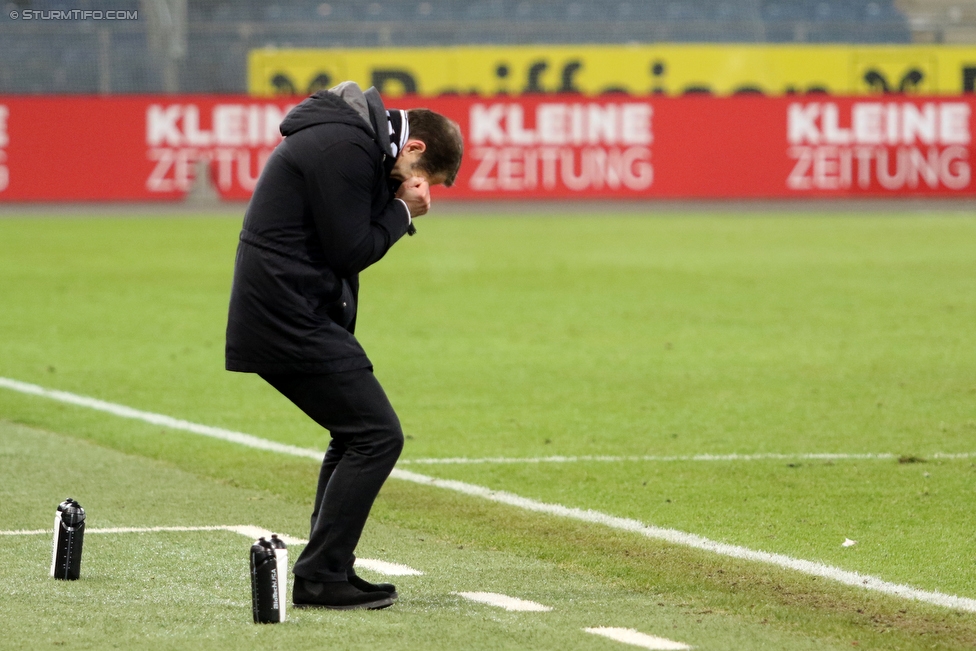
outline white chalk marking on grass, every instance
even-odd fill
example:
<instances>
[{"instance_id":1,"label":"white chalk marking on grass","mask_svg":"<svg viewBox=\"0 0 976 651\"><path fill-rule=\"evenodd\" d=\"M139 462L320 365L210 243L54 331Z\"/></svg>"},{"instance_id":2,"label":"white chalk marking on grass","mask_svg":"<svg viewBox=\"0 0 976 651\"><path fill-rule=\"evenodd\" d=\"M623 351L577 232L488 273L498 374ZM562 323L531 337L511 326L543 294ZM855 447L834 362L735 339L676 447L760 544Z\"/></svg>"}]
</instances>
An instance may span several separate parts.
<instances>
[{"instance_id":1,"label":"white chalk marking on grass","mask_svg":"<svg viewBox=\"0 0 976 651\"><path fill-rule=\"evenodd\" d=\"M246 536L251 538L270 537L273 532L262 528L250 525L209 525L205 526L175 526L141 527L86 528L84 533L89 534L153 533L162 532L190 532L213 531L226 531ZM0 531L0 535L14 536L19 535L30 535L51 534L50 528L43 530L20 530ZM288 544L304 544L308 541L284 535L278 536Z\"/></svg>"},{"instance_id":2,"label":"white chalk marking on grass","mask_svg":"<svg viewBox=\"0 0 976 651\"><path fill-rule=\"evenodd\" d=\"M262 537L269 539L274 532L270 530L252 525L215 525L211 526L175 526L141 527L97 528L86 528L85 533L90 534L155 533L160 532L180 532L225 531L238 534L253 540ZM356 568L365 568L384 575L395 576L403 576L422 575L422 572L405 565L374 559L356 558ZM51 529L41 530L16 530L0 531L0 536L43 535L51 535ZM275 534L288 545L307 545L307 540L283 534Z\"/></svg>"},{"instance_id":3,"label":"white chalk marking on grass","mask_svg":"<svg viewBox=\"0 0 976 651\"><path fill-rule=\"evenodd\" d=\"M280 539L288 545L303 545L307 544L307 540L277 533L260 527L249 525L242 525L238 526L229 526L224 528L233 532L255 540L261 538L269 539L274 534Z\"/></svg>"},{"instance_id":4,"label":"white chalk marking on grass","mask_svg":"<svg viewBox=\"0 0 976 651\"><path fill-rule=\"evenodd\" d=\"M709 454L658 456L651 455L635 456L616 456L594 455L533 457L433 458L401 459L397 465L451 465L484 464L532 464L594 462L696 462L745 461L779 460L788 461L879 460L889 460L898 459L900 455L889 453L774 453L734 454ZM925 455L928 459L968 459L976 457L976 453L937 453Z\"/></svg>"},{"instance_id":5,"label":"white chalk marking on grass","mask_svg":"<svg viewBox=\"0 0 976 651\"><path fill-rule=\"evenodd\" d=\"M614 529L636 533L646 537L739 559L759 562L902 598L920 601L954 609L976 612L976 599L961 597L933 591L927 591L885 581L879 578L845 570L820 563L794 558L786 555L754 550L739 546L715 541L697 535L666 528L650 526L636 520L614 516L596 511L545 503L505 492L453 480L437 479L403 470L394 470L391 476L419 484L439 487L534 512L603 525Z\"/></svg>"},{"instance_id":6,"label":"white chalk marking on grass","mask_svg":"<svg viewBox=\"0 0 976 651\"><path fill-rule=\"evenodd\" d=\"M552 608L536 602L520 599L497 593L481 592L454 592L452 593L474 602L493 606L512 611L541 612L550 612Z\"/></svg>"},{"instance_id":7,"label":"white chalk marking on grass","mask_svg":"<svg viewBox=\"0 0 976 651\"><path fill-rule=\"evenodd\" d=\"M606 627L599 627L595 628L583 628L585 632L605 637L623 643L648 649L660 651L685 651L693 648L688 645L663 638L642 633L633 629Z\"/></svg>"},{"instance_id":8,"label":"white chalk marking on grass","mask_svg":"<svg viewBox=\"0 0 976 651\"><path fill-rule=\"evenodd\" d=\"M110 528L86 528L84 533L89 534L145 533L162 532L185 532L208 531L234 531L234 527L222 526L171 526L169 527L132 527ZM0 535L14 536L19 535L33 535L50 534L52 529L45 529L43 530L16 530L0 531Z\"/></svg>"},{"instance_id":9,"label":"white chalk marking on grass","mask_svg":"<svg viewBox=\"0 0 976 651\"><path fill-rule=\"evenodd\" d=\"M238 432L199 424L96 399L67 392L47 389L40 386L0 377L0 387L9 389L23 393L47 398L112 414L117 416L141 421L173 429L181 430L254 448L295 456L311 458L320 461L323 457L323 452L280 443Z\"/></svg>"},{"instance_id":10,"label":"white chalk marking on grass","mask_svg":"<svg viewBox=\"0 0 976 651\"><path fill-rule=\"evenodd\" d=\"M541 502L502 491L457 481L439 479L395 468L390 477L419 484L446 489L535 512L603 525L614 529L633 532L651 538L735 558L763 563L902 598L969 612L976 612L976 599L956 596L934 591L927 591L819 563L719 542L673 529L650 526L636 520L618 517L595 511ZM267 440L250 435L197 424L61 391L48 390L38 386L0 377L0 387L94 409L121 416L212 437L254 448L319 460L323 453Z\"/></svg>"},{"instance_id":11,"label":"white chalk marking on grass","mask_svg":"<svg viewBox=\"0 0 976 651\"><path fill-rule=\"evenodd\" d=\"M0 535L15 536L28 535L32 535L51 534L53 530L49 529L43 530L16 530L0 531Z\"/></svg>"},{"instance_id":12,"label":"white chalk marking on grass","mask_svg":"<svg viewBox=\"0 0 976 651\"><path fill-rule=\"evenodd\" d=\"M190 432L254 448L320 460L325 452L284 444L243 433L199 424L64 391L54 390L0 376L0 387L32 395L43 397L161 426ZM733 454L709 454L658 456L652 455L626 456L594 455L533 457L437 458L400 459L397 465L407 465L539 463L569 463L590 461L611 462L737 461L778 460L889 460L900 457L892 453L769 453ZM944 453L936 452L926 456L932 459L965 459L976 458L976 453Z\"/></svg>"},{"instance_id":13,"label":"white chalk marking on grass","mask_svg":"<svg viewBox=\"0 0 976 651\"><path fill-rule=\"evenodd\" d=\"M367 569L382 574L390 576L416 576L423 575L423 572L401 564L372 559L357 558L355 562L355 567Z\"/></svg>"}]
</instances>

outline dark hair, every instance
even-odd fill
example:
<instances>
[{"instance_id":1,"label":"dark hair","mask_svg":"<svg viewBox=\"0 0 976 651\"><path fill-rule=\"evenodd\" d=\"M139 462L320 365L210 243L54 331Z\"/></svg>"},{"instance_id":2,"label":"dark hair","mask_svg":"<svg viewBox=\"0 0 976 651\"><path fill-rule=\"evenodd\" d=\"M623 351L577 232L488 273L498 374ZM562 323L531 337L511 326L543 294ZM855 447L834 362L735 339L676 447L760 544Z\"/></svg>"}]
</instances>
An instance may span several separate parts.
<instances>
[{"instance_id":1,"label":"dark hair","mask_svg":"<svg viewBox=\"0 0 976 651\"><path fill-rule=\"evenodd\" d=\"M460 167L463 153L463 142L460 128L456 123L444 116L425 108L408 109L409 138L424 142L426 149L415 164L422 170L430 175L445 174L445 185L449 187L453 185Z\"/></svg>"}]
</instances>

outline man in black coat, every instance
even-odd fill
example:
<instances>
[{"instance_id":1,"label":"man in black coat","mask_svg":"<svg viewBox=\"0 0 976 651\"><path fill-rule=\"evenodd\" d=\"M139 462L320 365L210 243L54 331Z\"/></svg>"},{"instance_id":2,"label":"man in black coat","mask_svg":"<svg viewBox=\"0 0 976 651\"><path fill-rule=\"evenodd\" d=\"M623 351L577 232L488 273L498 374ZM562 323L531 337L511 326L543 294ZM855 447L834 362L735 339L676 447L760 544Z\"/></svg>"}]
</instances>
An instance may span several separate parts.
<instances>
[{"instance_id":1,"label":"man in black coat","mask_svg":"<svg viewBox=\"0 0 976 651\"><path fill-rule=\"evenodd\" d=\"M374 88L364 92L351 81L307 98L287 115L280 127L285 138L268 160L247 209L237 253L227 326L226 369L257 373L332 435L321 469L313 510L309 543L295 563L294 605L339 609L384 608L398 596L392 584L372 584L355 575L354 552L375 497L395 464L404 443L399 421L355 335L359 272L380 259L405 234L413 231L412 218L425 214L430 205L429 185L454 183L464 147L457 124L427 109L387 112Z\"/></svg>"}]
</instances>

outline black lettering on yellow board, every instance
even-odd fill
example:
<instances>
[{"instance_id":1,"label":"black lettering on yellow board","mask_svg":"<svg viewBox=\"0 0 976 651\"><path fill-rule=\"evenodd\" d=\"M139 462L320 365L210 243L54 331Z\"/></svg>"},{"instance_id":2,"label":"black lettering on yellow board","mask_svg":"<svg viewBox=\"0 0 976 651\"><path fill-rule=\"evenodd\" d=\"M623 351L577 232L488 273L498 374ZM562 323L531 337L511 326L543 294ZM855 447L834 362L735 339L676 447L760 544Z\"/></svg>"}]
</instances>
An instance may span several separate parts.
<instances>
[{"instance_id":1,"label":"black lettering on yellow board","mask_svg":"<svg viewBox=\"0 0 976 651\"><path fill-rule=\"evenodd\" d=\"M583 68L579 60L570 61L562 67L559 87L546 88L540 79L550 66L548 62L540 60L533 63L528 70L526 84L518 94L530 95L534 94L583 93L576 82L576 74ZM419 85L413 75L404 70L376 69L371 72L371 83L381 94L402 95L417 94ZM292 78L286 72L276 72L271 76L270 83L274 95L285 96L303 94L308 95L334 86L336 82L327 72L317 72L305 88L301 90ZM679 93L683 95L713 95L715 89L704 83L686 85ZM733 95L763 95L767 92L759 84L745 83L732 90ZM804 90L789 85L781 93L789 95L802 93L813 94L830 93L826 86L814 85ZM891 92L887 80L874 74L870 78L866 76L865 81L872 90ZM609 85L599 91L600 95L635 94L624 86ZM649 89L649 94L662 95L670 94L666 86L656 84ZM502 79L508 78L509 70L505 64L498 64L495 75ZM457 89L441 89L440 96L456 96L463 93ZM493 93L501 96L510 94L507 89L503 88ZM480 94L478 89L472 88L467 91L471 96ZM974 75L969 82L971 88L976 78L976 68L972 68Z\"/></svg>"},{"instance_id":2,"label":"black lettering on yellow board","mask_svg":"<svg viewBox=\"0 0 976 651\"><path fill-rule=\"evenodd\" d=\"M865 73L863 79L870 89L876 91L885 93L890 92L890 88L886 78L882 73L876 70L870 70Z\"/></svg>"},{"instance_id":3,"label":"black lettering on yellow board","mask_svg":"<svg viewBox=\"0 0 976 651\"><path fill-rule=\"evenodd\" d=\"M938 61L935 56L927 56L909 52L894 52L856 53L850 59L850 77L853 87L869 94L886 94L890 93L909 94L924 94L936 91L938 84L937 74Z\"/></svg>"},{"instance_id":4,"label":"black lettering on yellow board","mask_svg":"<svg viewBox=\"0 0 976 651\"><path fill-rule=\"evenodd\" d=\"M580 89L576 86L574 77L584 65L579 59L567 62L562 69L561 78L561 84L557 91L561 93L581 93Z\"/></svg>"},{"instance_id":5,"label":"black lettering on yellow board","mask_svg":"<svg viewBox=\"0 0 976 651\"><path fill-rule=\"evenodd\" d=\"M925 76L923 72L914 68L906 72L903 76L898 87L898 92L902 93L915 92L921 84Z\"/></svg>"},{"instance_id":6,"label":"black lettering on yellow board","mask_svg":"<svg viewBox=\"0 0 976 651\"><path fill-rule=\"evenodd\" d=\"M962 70L962 93L971 93L976 92L976 66L965 66Z\"/></svg>"},{"instance_id":7,"label":"black lettering on yellow board","mask_svg":"<svg viewBox=\"0 0 976 651\"><path fill-rule=\"evenodd\" d=\"M890 83L884 72L879 70L871 69L865 72L863 79L868 88L874 92L887 93L912 93L917 91L922 82L925 78L925 73L916 68L911 68L903 74L897 84Z\"/></svg>"},{"instance_id":8,"label":"black lettering on yellow board","mask_svg":"<svg viewBox=\"0 0 976 651\"><path fill-rule=\"evenodd\" d=\"M511 68L507 62L499 62L494 69L495 77L501 82L495 91L495 95L504 96L509 94L509 90L507 80L509 76Z\"/></svg>"},{"instance_id":9,"label":"black lettering on yellow board","mask_svg":"<svg viewBox=\"0 0 976 651\"><path fill-rule=\"evenodd\" d=\"M313 94L321 90L326 90L333 87L336 84L332 82L330 75L324 72L319 72L311 81L307 89L307 94Z\"/></svg>"},{"instance_id":10,"label":"black lettering on yellow board","mask_svg":"<svg viewBox=\"0 0 976 651\"><path fill-rule=\"evenodd\" d=\"M336 84L328 73L320 71L316 73L306 87L300 92L297 85L292 78L286 72L276 72L271 77L270 83L275 95L288 96L302 94L310 95L320 90L325 90L332 87ZM417 82L409 72L401 70L377 69L371 73L371 84L381 93L417 94Z\"/></svg>"},{"instance_id":11,"label":"black lettering on yellow board","mask_svg":"<svg viewBox=\"0 0 976 651\"><path fill-rule=\"evenodd\" d=\"M542 60L530 64L527 77L527 84L523 90L523 94L541 94L546 93L545 89L541 86L540 78L549 66L548 62Z\"/></svg>"},{"instance_id":12,"label":"black lettering on yellow board","mask_svg":"<svg viewBox=\"0 0 976 651\"><path fill-rule=\"evenodd\" d=\"M574 78L581 67L580 62L570 62L562 68L560 86L548 89L542 85L541 78L549 66L546 61L537 61L528 71L527 82L519 94L531 95L535 94L582 93ZM415 78L405 71L377 69L371 73L371 83L382 94L408 95L417 93L418 87ZM270 84L275 95L296 95L300 93L293 79L285 73L276 73L271 78ZM335 83L327 73L319 72L301 93L312 94L320 90L331 88ZM714 94L713 88L706 84L690 84L679 92L684 95ZM731 91L735 95L762 95L767 93L759 86L754 84L744 84ZM802 92L792 85L783 89L783 94L793 95L801 92L812 93L829 93L825 86L812 86ZM622 94L629 95L633 94L627 87L611 85L600 90L599 95ZM463 93L457 89L441 89L440 96L455 96ZM669 91L660 85L651 88L649 94L664 95ZM503 78L507 76L507 68L499 64L498 69L506 73L497 75ZM510 94L506 89L500 89L494 94L501 96ZM472 95L480 94L478 89L472 88L467 92Z\"/></svg>"},{"instance_id":13,"label":"black lettering on yellow board","mask_svg":"<svg viewBox=\"0 0 976 651\"><path fill-rule=\"evenodd\" d=\"M297 90L291 78L285 73L280 72L272 75L270 84L274 90L275 95L297 95Z\"/></svg>"},{"instance_id":14,"label":"black lettering on yellow board","mask_svg":"<svg viewBox=\"0 0 976 651\"><path fill-rule=\"evenodd\" d=\"M867 93L927 93L936 90L930 80L935 61L907 64L902 60L878 60L873 64L866 58L852 62L858 85ZM494 74L501 84L495 91L495 95L528 94L583 93L577 79L586 64L580 59L570 59L554 70L558 75L558 83L544 83L543 79L552 66L552 61L537 58L527 64L524 87L510 88L514 76L509 63L502 61L495 65ZM690 83L681 88L668 87L667 78L669 62L658 57L648 62L647 71L650 84L645 92L655 95L715 95L715 89L707 82ZM382 94L397 95L417 94L420 88L417 78L407 70L392 68L375 68L370 73L370 81ZM286 70L276 70L270 74L270 86L275 95L290 95L309 94L331 87L339 82L325 71L317 71L303 89ZM805 87L792 83L771 92L760 83L744 81L729 91L732 95L797 94L830 94L830 88L824 83L813 83ZM976 93L976 65L962 65L959 90L964 93ZM596 94L641 94L621 85L610 84L599 90ZM452 88L440 90L440 95L485 94L485 89L471 88L462 90Z\"/></svg>"},{"instance_id":15,"label":"black lettering on yellow board","mask_svg":"<svg viewBox=\"0 0 976 651\"><path fill-rule=\"evenodd\" d=\"M390 69L374 69L371 75L371 85L375 87L380 94L402 94L409 95L418 93L418 86L414 77L408 72L404 70ZM394 90L390 85L392 83L399 87Z\"/></svg>"}]
</instances>

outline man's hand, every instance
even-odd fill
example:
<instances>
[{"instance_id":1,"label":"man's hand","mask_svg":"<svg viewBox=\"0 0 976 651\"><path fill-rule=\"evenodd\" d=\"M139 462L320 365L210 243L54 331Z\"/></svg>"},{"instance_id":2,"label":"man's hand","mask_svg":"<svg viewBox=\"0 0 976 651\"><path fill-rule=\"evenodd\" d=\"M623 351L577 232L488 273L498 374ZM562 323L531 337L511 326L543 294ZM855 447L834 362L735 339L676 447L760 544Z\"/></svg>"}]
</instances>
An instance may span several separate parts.
<instances>
[{"instance_id":1,"label":"man's hand","mask_svg":"<svg viewBox=\"0 0 976 651\"><path fill-rule=\"evenodd\" d=\"M411 218L415 218L427 213L429 209L431 200L428 181L424 178L420 176L412 176L404 181L397 190L396 197L403 200L409 209Z\"/></svg>"}]
</instances>

